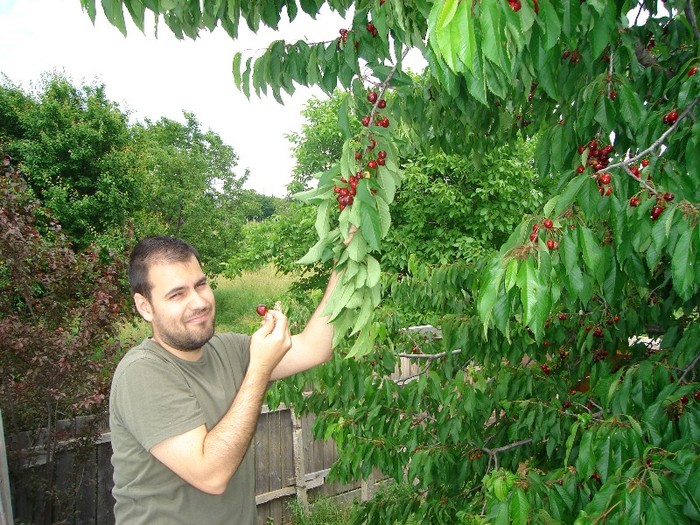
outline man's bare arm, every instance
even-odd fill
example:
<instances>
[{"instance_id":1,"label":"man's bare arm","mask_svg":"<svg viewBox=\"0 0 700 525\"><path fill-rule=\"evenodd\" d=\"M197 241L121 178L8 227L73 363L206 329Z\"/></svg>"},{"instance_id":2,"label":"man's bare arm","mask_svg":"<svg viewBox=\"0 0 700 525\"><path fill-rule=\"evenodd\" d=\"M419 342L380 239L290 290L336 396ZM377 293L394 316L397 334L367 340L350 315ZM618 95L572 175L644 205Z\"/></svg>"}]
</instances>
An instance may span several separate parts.
<instances>
[{"instance_id":1,"label":"man's bare arm","mask_svg":"<svg viewBox=\"0 0 700 525\"><path fill-rule=\"evenodd\" d=\"M240 388L227 412L209 432L204 425L183 434L169 438L155 445L150 451L155 457L186 481L203 492L214 494L223 493L229 481L240 465L254 435L265 394L272 372L290 348L291 342L287 319L281 313L272 311L267 314L262 326L252 337L250 351L251 355L249 367Z\"/></svg>"}]
</instances>

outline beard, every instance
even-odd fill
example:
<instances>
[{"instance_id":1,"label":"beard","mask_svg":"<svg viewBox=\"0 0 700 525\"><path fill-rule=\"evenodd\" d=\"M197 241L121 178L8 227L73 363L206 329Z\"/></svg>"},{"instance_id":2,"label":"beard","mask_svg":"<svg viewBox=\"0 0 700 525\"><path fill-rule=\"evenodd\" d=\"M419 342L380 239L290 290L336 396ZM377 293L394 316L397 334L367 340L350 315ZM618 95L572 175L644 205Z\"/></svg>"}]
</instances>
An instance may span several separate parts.
<instances>
[{"instance_id":1,"label":"beard","mask_svg":"<svg viewBox=\"0 0 700 525\"><path fill-rule=\"evenodd\" d=\"M213 337L215 330L214 316L204 324L190 327L169 323L160 326L158 331L160 339L172 348L185 352L190 352L198 350ZM211 310L205 310L196 312L190 317L195 317Z\"/></svg>"}]
</instances>

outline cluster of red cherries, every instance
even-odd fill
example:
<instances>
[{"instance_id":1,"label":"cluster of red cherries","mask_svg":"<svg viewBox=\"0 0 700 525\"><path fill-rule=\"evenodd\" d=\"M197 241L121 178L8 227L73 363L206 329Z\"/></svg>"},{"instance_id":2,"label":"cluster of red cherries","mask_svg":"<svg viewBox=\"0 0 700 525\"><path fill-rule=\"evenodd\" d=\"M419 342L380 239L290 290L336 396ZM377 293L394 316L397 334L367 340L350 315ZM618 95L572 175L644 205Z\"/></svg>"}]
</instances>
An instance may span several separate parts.
<instances>
[{"instance_id":1,"label":"cluster of red cherries","mask_svg":"<svg viewBox=\"0 0 700 525\"><path fill-rule=\"evenodd\" d=\"M540 228L540 223L535 223L532 228L532 231L529 237L531 242L537 242L538 237ZM546 240L546 245L549 250L556 250L559 246L559 242L555 239L550 238ZM554 224L552 218L545 218L542 222L542 226L545 230L552 231Z\"/></svg>"},{"instance_id":2,"label":"cluster of red cherries","mask_svg":"<svg viewBox=\"0 0 700 525\"><path fill-rule=\"evenodd\" d=\"M386 108L386 101L383 99L379 99L378 93L374 91L370 91L367 95L367 99L372 105L376 105L377 109L382 109ZM374 123L379 126L386 128L388 128L390 124L389 118L377 114L374 118ZM372 118L368 115L362 116L361 122L364 127L369 127L372 122Z\"/></svg>"}]
</instances>

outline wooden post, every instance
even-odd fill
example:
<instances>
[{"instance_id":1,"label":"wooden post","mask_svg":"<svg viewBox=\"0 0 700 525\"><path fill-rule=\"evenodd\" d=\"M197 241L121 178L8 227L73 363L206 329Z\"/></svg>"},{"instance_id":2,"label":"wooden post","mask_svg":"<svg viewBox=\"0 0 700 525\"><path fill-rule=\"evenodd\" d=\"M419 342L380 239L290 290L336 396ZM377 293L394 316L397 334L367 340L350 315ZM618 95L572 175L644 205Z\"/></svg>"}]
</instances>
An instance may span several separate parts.
<instances>
[{"instance_id":1,"label":"wooden post","mask_svg":"<svg viewBox=\"0 0 700 525\"><path fill-rule=\"evenodd\" d=\"M290 407L290 411L293 428L293 455L296 493L297 501L304 511L308 511L309 507L306 478L305 480L305 463L304 444L302 426L301 420L296 417L293 408Z\"/></svg>"},{"instance_id":2,"label":"wooden post","mask_svg":"<svg viewBox=\"0 0 700 525\"><path fill-rule=\"evenodd\" d=\"M370 473L367 479L362 479L361 482L360 493L361 491L361 501L369 501L373 498L374 492L374 488L375 480L374 473Z\"/></svg>"},{"instance_id":3,"label":"wooden post","mask_svg":"<svg viewBox=\"0 0 700 525\"><path fill-rule=\"evenodd\" d=\"M6 452L6 447L3 423L2 420L2 412L0 409L0 523L9 524L14 522L12 513L9 471Z\"/></svg>"}]
</instances>

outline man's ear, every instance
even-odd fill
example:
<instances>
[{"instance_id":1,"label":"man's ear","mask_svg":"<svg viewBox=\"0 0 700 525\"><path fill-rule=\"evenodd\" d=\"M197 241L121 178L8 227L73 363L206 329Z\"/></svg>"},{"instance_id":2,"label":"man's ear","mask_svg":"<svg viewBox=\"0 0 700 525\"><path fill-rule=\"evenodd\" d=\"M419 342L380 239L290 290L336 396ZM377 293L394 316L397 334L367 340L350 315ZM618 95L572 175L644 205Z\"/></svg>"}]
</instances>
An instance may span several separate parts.
<instances>
[{"instance_id":1,"label":"man's ear","mask_svg":"<svg viewBox=\"0 0 700 525\"><path fill-rule=\"evenodd\" d=\"M134 293L134 299L135 305L139 313L147 322L151 322L153 318L152 308L150 303L148 299L143 295L139 293Z\"/></svg>"}]
</instances>

